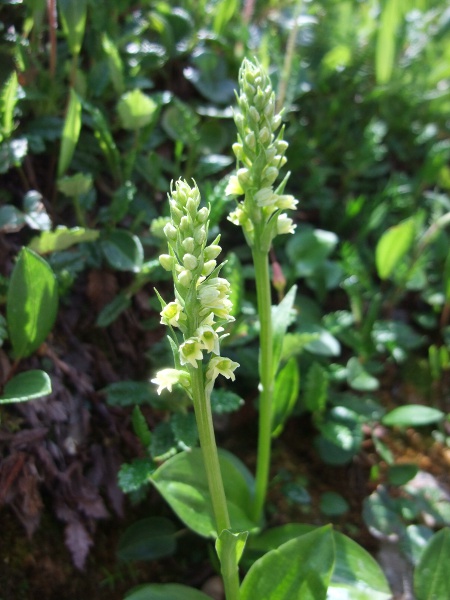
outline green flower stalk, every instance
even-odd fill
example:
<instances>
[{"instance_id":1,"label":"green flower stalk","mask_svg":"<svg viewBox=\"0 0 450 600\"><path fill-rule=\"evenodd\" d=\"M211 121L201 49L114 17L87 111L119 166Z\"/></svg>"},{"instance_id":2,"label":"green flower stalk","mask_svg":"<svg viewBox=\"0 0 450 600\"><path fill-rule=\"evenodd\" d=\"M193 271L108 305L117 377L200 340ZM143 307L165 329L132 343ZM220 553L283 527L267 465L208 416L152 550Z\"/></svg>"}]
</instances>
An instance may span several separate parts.
<instances>
[{"instance_id":1,"label":"green flower stalk","mask_svg":"<svg viewBox=\"0 0 450 600\"><path fill-rule=\"evenodd\" d=\"M283 211L296 209L298 201L292 196L283 193L290 173L274 188L281 169L286 163L285 153L288 145L284 140L281 113L276 112L275 96L270 79L260 65L244 59L239 74L240 93L237 97L237 107L234 118L238 133L237 140L233 147L237 162L237 172L230 179L225 193L243 197L229 216L229 221L241 226L251 250L255 271L258 310L260 323L260 346L259 367L260 375L259 432L256 477L256 489L253 516L257 521L261 518L267 491L270 464L273 384L277 366L273 360L273 348L269 262L269 252L275 235L294 233L295 227L292 219Z\"/></svg>"},{"instance_id":2,"label":"green flower stalk","mask_svg":"<svg viewBox=\"0 0 450 600\"><path fill-rule=\"evenodd\" d=\"M217 532L217 536L231 527L221 473L213 426L210 397L216 378L221 375L234 381L238 363L220 355L220 342L223 337L224 325L234 320L230 313L232 304L229 298L230 286L227 280L218 276L223 265L217 265L216 259L222 250L219 245L220 235L208 245L209 208L200 208L200 194L196 185L191 187L184 181L178 180L169 197L170 221L163 227L168 244L168 254L160 255L160 264L173 274L175 299L167 304L162 300L161 322L170 328L175 367L161 370L152 381L158 386L158 395L165 389L171 391L174 385L179 384L186 390L193 402ZM223 574L227 600L238 599L239 582L237 563L235 567ZM182 343L176 333L177 329L181 332Z\"/></svg>"}]
</instances>

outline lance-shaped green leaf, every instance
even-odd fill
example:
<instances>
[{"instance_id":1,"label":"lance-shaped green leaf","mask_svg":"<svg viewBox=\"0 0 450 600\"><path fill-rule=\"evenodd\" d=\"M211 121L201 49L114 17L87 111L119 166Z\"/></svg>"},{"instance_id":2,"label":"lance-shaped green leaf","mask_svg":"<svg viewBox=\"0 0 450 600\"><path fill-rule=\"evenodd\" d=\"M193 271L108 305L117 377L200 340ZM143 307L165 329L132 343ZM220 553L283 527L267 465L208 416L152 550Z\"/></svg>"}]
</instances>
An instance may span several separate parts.
<instances>
[{"instance_id":1,"label":"lance-shaped green leaf","mask_svg":"<svg viewBox=\"0 0 450 600\"><path fill-rule=\"evenodd\" d=\"M298 397L300 384L300 376L296 358L292 357L279 372L276 376L273 399L272 436L276 437L280 434L287 419L293 411Z\"/></svg>"},{"instance_id":2,"label":"lance-shaped green leaf","mask_svg":"<svg viewBox=\"0 0 450 600\"><path fill-rule=\"evenodd\" d=\"M405 427L425 426L440 422L445 416L443 412L435 408L421 405L410 404L405 406L398 407L389 412L383 417L382 421L383 425Z\"/></svg>"},{"instance_id":3,"label":"lance-shaped green leaf","mask_svg":"<svg viewBox=\"0 0 450 600\"><path fill-rule=\"evenodd\" d=\"M45 260L40 257L28 248L23 248L11 275L7 296L7 324L15 358L24 358L36 350L43 342L52 328L57 315L58 301L57 281L52 270Z\"/></svg>"},{"instance_id":4,"label":"lance-shaped green leaf","mask_svg":"<svg viewBox=\"0 0 450 600\"><path fill-rule=\"evenodd\" d=\"M382 235L376 247L376 265L379 277L383 279L389 278L398 264L402 260L413 244L416 229L415 218L409 218L390 228Z\"/></svg>"},{"instance_id":5,"label":"lance-shaped green leaf","mask_svg":"<svg viewBox=\"0 0 450 600\"><path fill-rule=\"evenodd\" d=\"M58 0L59 12L70 52L76 57L80 52L85 30L86 18L87 0Z\"/></svg>"},{"instance_id":6,"label":"lance-shaped green leaf","mask_svg":"<svg viewBox=\"0 0 450 600\"><path fill-rule=\"evenodd\" d=\"M274 377L277 372L282 352L283 344L283 340L288 327L292 321L292 316L291 312L294 304L297 288L295 284L289 291L280 303L276 306L272 307L273 346L273 353Z\"/></svg>"},{"instance_id":7,"label":"lance-shaped green leaf","mask_svg":"<svg viewBox=\"0 0 450 600\"><path fill-rule=\"evenodd\" d=\"M50 394L52 390L50 377L44 371L38 370L31 370L17 375L9 381L4 387L3 393L0 397L0 404L14 403L27 401L45 396Z\"/></svg>"},{"instance_id":8,"label":"lance-shaped green leaf","mask_svg":"<svg viewBox=\"0 0 450 600\"><path fill-rule=\"evenodd\" d=\"M62 133L61 144L58 165L58 178L62 177L68 168L72 159L79 136L81 127L81 103L79 97L71 87L68 107Z\"/></svg>"}]
</instances>

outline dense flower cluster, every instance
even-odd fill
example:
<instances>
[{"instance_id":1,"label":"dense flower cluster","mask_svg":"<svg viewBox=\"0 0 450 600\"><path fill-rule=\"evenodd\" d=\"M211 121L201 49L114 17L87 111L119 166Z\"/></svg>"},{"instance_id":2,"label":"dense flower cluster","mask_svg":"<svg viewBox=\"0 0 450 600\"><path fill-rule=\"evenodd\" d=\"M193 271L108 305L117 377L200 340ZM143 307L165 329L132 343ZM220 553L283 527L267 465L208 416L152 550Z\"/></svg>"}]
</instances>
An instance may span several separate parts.
<instances>
[{"instance_id":1,"label":"dense flower cluster","mask_svg":"<svg viewBox=\"0 0 450 600\"><path fill-rule=\"evenodd\" d=\"M284 155L288 146L287 142L283 140L283 128L275 137L275 133L281 124L281 114L275 114L275 96L270 79L261 66L244 59L239 75L240 93L237 99L238 107L235 112L234 118L238 133L238 140L232 147L237 159L238 169L236 174L231 177L226 190L227 195L244 195L244 200L238 203L237 209L230 214L229 219L235 224L242 226L249 244L260 243L263 249L268 250L272 240L277 234L292 233L295 227L292 220L282 211L296 209L297 201L293 196L283 194L288 175L275 190L273 186L287 160Z\"/></svg>"},{"instance_id":2,"label":"dense flower cluster","mask_svg":"<svg viewBox=\"0 0 450 600\"><path fill-rule=\"evenodd\" d=\"M209 208L200 208L200 194L196 184L191 188L186 181L179 180L171 190L169 199L170 219L163 229L168 243L168 254L160 255L160 262L164 269L172 272L175 286L175 300L163 305L161 313L161 323L180 330L184 340L179 347L179 369L165 369L157 373L152 382L158 385L158 394L164 389L171 391L173 385L179 383L189 391L190 381L189 368L198 368L206 355L211 354L206 370L206 389L211 390L215 380L219 374L234 379L234 371L239 364L220 356L220 333L224 331L222 325L235 319L230 314L232 305L229 299L230 289L228 281L218 276L221 267L216 260L221 251L219 235L211 244L207 245L209 217Z\"/></svg>"}]
</instances>

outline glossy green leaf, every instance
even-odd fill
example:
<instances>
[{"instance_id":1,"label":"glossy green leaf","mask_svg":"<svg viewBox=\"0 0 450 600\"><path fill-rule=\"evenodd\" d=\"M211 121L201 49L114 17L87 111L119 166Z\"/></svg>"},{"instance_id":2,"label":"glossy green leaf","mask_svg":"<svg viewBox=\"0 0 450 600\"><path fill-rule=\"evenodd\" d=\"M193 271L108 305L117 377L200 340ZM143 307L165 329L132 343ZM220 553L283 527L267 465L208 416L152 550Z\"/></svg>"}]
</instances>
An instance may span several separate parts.
<instances>
[{"instance_id":1,"label":"glossy green leaf","mask_svg":"<svg viewBox=\"0 0 450 600\"><path fill-rule=\"evenodd\" d=\"M70 51L74 55L78 55L80 51L84 35L86 20L87 0L58 0L59 13Z\"/></svg>"},{"instance_id":2,"label":"glossy green leaf","mask_svg":"<svg viewBox=\"0 0 450 600\"><path fill-rule=\"evenodd\" d=\"M418 465L414 464L404 464L395 464L390 466L387 473L387 477L390 484L400 486L404 485L416 476L419 470Z\"/></svg>"},{"instance_id":3,"label":"glossy green leaf","mask_svg":"<svg viewBox=\"0 0 450 600\"><path fill-rule=\"evenodd\" d=\"M333 537L336 551L335 556L335 564L328 590L327 600L389 600L391 595L387 581L379 565L369 553L354 541L337 531L333 531ZM291 523L282 526L269 529L256 536L250 538L246 546L244 558L248 557L257 558L289 541L304 535L316 529L313 525L295 523Z\"/></svg>"},{"instance_id":4,"label":"glossy green leaf","mask_svg":"<svg viewBox=\"0 0 450 600\"><path fill-rule=\"evenodd\" d=\"M54 273L45 260L27 248L23 248L12 272L7 295L7 319L9 335L13 348L15 358L24 358L34 352L44 341L52 328L56 318L58 307L58 296L57 283Z\"/></svg>"},{"instance_id":5,"label":"glossy green leaf","mask_svg":"<svg viewBox=\"0 0 450 600\"><path fill-rule=\"evenodd\" d=\"M138 237L124 230L115 230L110 233L102 240L101 245L102 250L105 257L111 266L116 269L122 271L127 271L138 272L142 269L144 253L141 242Z\"/></svg>"},{"instance_id":6,"label":"glossy green leaf","mask_svg":"<svg viewBox=\"0 0 450 600\"><path fill-rule=\"evenodd\" d=\"M352 411L342 406L338 406L332 408L318 425L319 430L326 439L339 448L345 451L356 453L359 451L363 438L361 426L361 421L358 415Z\"/></svg>"},{"instance_id":7,"label":"glossy green leaf","mask_svg":"<svg viewBox=\"0 0 450 600\"><path fill-rule=\"evenodd\" d=\"M198 138L197 128L199 123L199 117L189 105L177 100L173 100L169 107L165 110L161 120L161 124L165 132L174 141L181 142L187 146L191 146L197 142Z\"/></svg>"},{"instance_id":8,"label":"glossy green leaf","mask_svg":"<svg viewBox=\"0 0 450 600\"><path fill-rule=\"evenodd\" d=\"M272 436L276 437L280 434L286 421L291 414L296 404L298 398L300 385L300 376L297 361L293 356L279 372L276 377L273 396L272 423Z\"/></svg>"},{"instance_id":9,"label":"glossy green leaf","mask_svg":"<svg viewBox=\"0 0 450 600\"><path fill-rule=\"evenodd\" d=\"M23 160L28 153L28 140L25 138L20 138L18 139L10 139L0 144L0 174L6 173L11 168L21 165Z\"/></svg>"},{"instance_id":10,"label":"glossy green leaf","mask_svg":"<svg viewBox=\"0 0 450 600\"><path fill-rule=\"evenodd\" d=\"M70 91L69 102L63 129L59 156L57 173L59 178L63 177L69 166L71 161L78 141L81 128L81 102L79 97L71 87Z\"/></svg>"},{"instance_id":11,"label":"glossy green leaf","mask_svg":"<svg viewBox=\"0 0 450 600\"><path fill-rule=\"evenodd\" d=\"M125 600L211 600L211 597L206 595L198 590L183 585L175 584L146 584L138 587L126 594Z\"/></svg>"},{"instance_id":12,"label":"glossy green leaf","mask_svg":"<svg viewBox=\"0 0 450 600\"><path fill-rule=\"evenodd\" d=\"M255 562L250 569L244 579L241 587L240 600L253 600L257 598L263 600L325 600L335 564L335 548L333 532L330 526L325 526L290 541L269 552Z\"/></svg>"},{"instance_id":13,"label":"glossy green leaf","mask_svg":"<svg viewBox=\"0 0 450 600\"><path fill-rule=\"evenodd\" d=\"M201 449L194 449L189 452L180 453L163 463L153 475L152 482L180 519L192 530L205 537L216 537L215 527L207 479L204 467ZM258 525L251 520L250 513L254 482L253 478L244 465L235 457L222 449L219 458L233 531L249 531L257 529Z\"/></svg>"},{"instance_id":14,"label":"glossy green leaf","mask_svg":"<svg viewBox=\"0 0 450 600\"><path fill-rule=\"evenodd\" d=\"M382 279L386 279L390 277L395 269L410 249L414 241L416 226L414 217L405 220L397 225L390 228L384 233L378 242L375 252L376 265L379 277Z\"/></svg>"},{"instance_id":15,"label":"glossy green leaf","mask_svg":"<svg viewBox=\"0 0 450 600\"><path fill-rule=\"evenodd\" d=\"M171 520L161 517L150 517L136 522L126 529L119 541L117 551L117 555L120 560L128 561L145 560L154 560L175 554L176 546L176 528Z\"/></svg>"},{"instance_id":16,"label":"glossy green leaf","mask_svg":"<svg viewBox=\"0 0 450 600\"><path fill-rule=\"evenodd\" d=\"M0 232L7 233L14 232L20 230L24 226L25 222L25 216L22 211L21 211L14 206L9 204L0 207Z\"/></svg>"},{"instance_id":17,"label":"glossy green leaf","mask_svg":"<svg viewBox=\"0 0 450 600\"><path fill-rule=\"evenodd\" d=\"M24 217L28 226L33 229L42 231L46 231L50 230L52 225L51 220L46 210L43 200L42 194L35 190L30 190L24 195L23 202Z\"/></svg>"},{"instance_id":18,"label":"glossy green leaf","mask_svg":"<svg viewBox=\"0 0 450 600\"><path fill-rule=\"evenodd\" d=\"M393 409L383 417L382 422L384 425L405 427L424 426L437 423L441 421L445 418L445 414L441 411L432 407L421 405L410 404Z\"/></svg>"},{"instance_id":19,"label":"glossy green leaf","mask_svg":"<svg viewBox=\"0 0 450 600\"><path fill-rule=\"evenodd\" d=\"M347 381L350 387L355 390L368 392L376 390L379 388L379 384L378 380L367 372L357 357L351 357L347 363Z\"/></svg>"},{"instance_id":20,"label":"glossy green leaf","mask_svg":"<svg viewBox=\"0 0 450 600\"><path fill-rule=\"evenodd\" d=\"M3 393L0 397L0 404L4 404L27 401L45 396L51 394L52 390L50 377L44 371L38 370L31 370L17 375L7 382L4 388Z\"/></svg>"},{"instance_id":21,"label":"glossy green leaf","mask_svg":"<svg viewBox=\"0 0 450 600\"><path fill-rule=\"evenodd\" d=\"M274 377L277 372L282 352L283 344L283 340L289 326L292 323L293 319L292 309L294 305L297 290L297 286L295 284L289 291L278 305L272 307L273 348Z\"/></svg>"},{"instance_id":22,"label":"glossy green leaf","mask_svg":"<svg viewBox=\"0 0 450 600\"><path fill-rule=\"evenodd\" d=\"M384 488L380 487L368 497L364 499L363 508L363 518L368 528L375 536L387 538L392 541L396 541L403 536L406 528L403 521L399 515L397 509L395 502Z\"/></svg>"},{"instance_id":23,"label":"glossy green leaf","mask_svg":"<svg viewBox=\"0 0 450 600\"><path fill-rule=\"evenodd\" d=\"M59 252L79 243L95 241L99 237L100 233L98 230L88 229L77 227L75 228L59 227L53 231L45 231L38 236L32 239L28 246L32 250L42 255L54 252Z\"/></svg>"},{"instance_id":24,"label":"glossy green leaf","mask_svg":"<svg viewBox=\"0 0 450 600\"><path fill-rule=\"evenodd\" d=\"M445 527L434 535L427 546L415 571L414 576L414 588L417 600L441 600L450 598L450 579L449 575L450 553L450 527Z\"/></svg>"}]
</instances>

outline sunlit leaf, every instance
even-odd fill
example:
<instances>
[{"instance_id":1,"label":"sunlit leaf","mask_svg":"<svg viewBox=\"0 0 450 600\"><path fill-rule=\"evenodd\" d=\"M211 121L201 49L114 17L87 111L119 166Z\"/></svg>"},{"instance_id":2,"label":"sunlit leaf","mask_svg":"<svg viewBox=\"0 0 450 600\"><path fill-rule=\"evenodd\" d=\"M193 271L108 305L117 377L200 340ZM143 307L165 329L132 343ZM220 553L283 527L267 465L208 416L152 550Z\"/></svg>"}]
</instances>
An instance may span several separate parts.
<instances>
[{"instance_id":1,"label":"sunlit leaf","mask_svg":"<svg viewBox=\"0 0 450 600\"><path fill-rule=\"evenodd\" d=\"M88 229L76 227L77 228L58 227L56 230L43 232L41 235L32 239L28 247L41 255L64 250L78 243L95 241L99 237L100 233L98 230Z\"/></svg>"},{"instance_id":2,"label":"sunlit leaf","mask_svg":"<svg viewBox=\"0 0 450 600\"><path fill-rule=\"evenodd\" d=\"M43 397L51 394L52 390L50 377L44 371L38 370L30 370L17 375L5 384L3 393L0 397L0 404L4 404L27 401L34 399Z\"/></svg>"},{"instance_id":3,"label":"sunlit leaf","mask_svg":"<svg viewBox=\"0 0 450 600\"><path fill-rule=\"evenodd\" d=\"M421 405L410 404L393 409L383 417L382 422L384 425L405 427L424 426L437 423L443 420L446 415L441 411L432 407Z\"/></svg>"},{"instance_id":4,"label":"sunlit leaf","mask_svg":"<svg viewBox=\"0 0 450 600\"><path fill-rule=\"evenodd\" d=\"M138 272L142 269L144 253L142 245L138 237L124 230L114 230L105 237L101 242L101 246L104 256L112 267L121 271L127 271Z\"/></svg>"},{"instance_id":5,"label":"sunlit leaf","mask_svg":"<svg viewBox=\"0 0 450 600\"><path fill-rule=\"evenodd\" d=\"M81 103L80 99L74 90L70 87L69 103L63 128L60 151L59 156L57 173L59 178L63 176L67 170L71 161L77 144L81 128Z\"/></svg>"},{"instance_id":6,"label":"sunlit leaf","mask_svg":"<svg viewBox=\"0 0 450 600\"><path fill-rule=\"evenodd\" d=\"M7 319L9 334L15 356L20 359L28 356L38 348L44 341L52 328L55 321L58 308L58 293L55 275L45 260L40 257L28 248L23 248L21 252L11 275L7 297Z\"/></svg>"},{"instance_id":7,"label":"sunlit leaf","mask_svg":"<svg viewBox=\"0 0 450 600\"><path fill-rule=\"evenodd\" d=\"M375 253L376 263L378 274L381 279L386 279L390 277L399 263L404 257L411 247L413 243L416 229L415 218L409 218L399 224L388 229L382 236L378 242Z\"/></svg>"},{"instance_id":8,"label":"sunlit leaf","mask_svg":"<svg viewBox=\"0 0 450 600\"><path fill-rule=\"evenodd\" d=\"M448 569L450 558L450 527L445 527L434 535L425 549L414 574L414 588L417 600L439 600L450 597L450 580Z\"/></svg>"},{"instance_id":9,"label":"sunlit leaf","mask_svg":"<svg viewBox=\"0 0 450 600\"><path fill-rule=\"evenodd\" d=\"M325 600L335 564L335 546L333 532L330 526L325 526L287 542L275 549L268 552L254 563L243 580L240 596L240 600L253 600L257 598L275 600Z\"/></svg>"}]
</instances>

